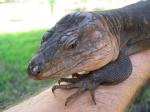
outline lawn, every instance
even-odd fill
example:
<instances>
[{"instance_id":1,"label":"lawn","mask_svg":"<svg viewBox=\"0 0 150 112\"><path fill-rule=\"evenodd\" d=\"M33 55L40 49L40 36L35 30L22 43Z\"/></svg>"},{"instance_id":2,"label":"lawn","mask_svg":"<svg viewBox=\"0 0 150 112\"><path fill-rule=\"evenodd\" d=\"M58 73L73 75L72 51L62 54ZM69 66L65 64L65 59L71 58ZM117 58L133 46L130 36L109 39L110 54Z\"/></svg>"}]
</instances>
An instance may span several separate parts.
<instances>
[{"instance_id":1,"label":"lawn","mask_svg":"<svg viewBox=\"0 0 150 112\"><path fill-rule=\"evenodd\" d=\"M36 81L29 78L26 72L26 70L28 63L32 56L35 52L38 47L42 36L45 31L46 30L39 30L37 31L23 32L19 33L5 34L1 34L0 37L0 107L1 109L6 107L11 104L15 102L17 102L26 98L46 87L51 85L52 81Z\"/></svg>"}]
</instances>

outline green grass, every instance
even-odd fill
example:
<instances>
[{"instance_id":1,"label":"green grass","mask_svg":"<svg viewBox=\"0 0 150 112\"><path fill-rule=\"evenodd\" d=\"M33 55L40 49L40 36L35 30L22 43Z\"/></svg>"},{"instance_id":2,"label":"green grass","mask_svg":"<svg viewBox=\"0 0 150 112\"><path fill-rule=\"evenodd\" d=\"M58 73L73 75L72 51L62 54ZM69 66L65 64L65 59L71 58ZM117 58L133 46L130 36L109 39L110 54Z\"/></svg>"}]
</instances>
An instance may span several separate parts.
<instances>
[{"instance_id":1,"label":"green grass","mask_svg":"<svg viewBox=\"0 0 150 112\"><path fill-rule=\"evenodd\" d=\"M18 33L10 34L1 34L0 37L0 108L4 108L11 104L12 104L15 102L17 102L44 88L52 83L52 81L35 81L29 78L26 72L26 70L28 63L32 56L35 52L38 47L39 47L41 38L45 30L41 30L37 31L34 31Z\"/></svg>"}]
</instances>

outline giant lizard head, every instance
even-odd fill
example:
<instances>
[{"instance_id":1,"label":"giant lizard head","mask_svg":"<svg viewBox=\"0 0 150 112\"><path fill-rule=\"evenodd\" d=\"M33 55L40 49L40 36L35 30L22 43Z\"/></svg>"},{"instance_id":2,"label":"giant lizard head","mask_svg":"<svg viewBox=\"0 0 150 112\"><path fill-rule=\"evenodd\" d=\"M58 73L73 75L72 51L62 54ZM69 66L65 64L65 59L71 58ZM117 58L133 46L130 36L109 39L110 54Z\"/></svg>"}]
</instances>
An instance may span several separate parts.
<instances>
[{"instance_id":1,"label":"giant lizard head","mask_svg":"<svg viewBox=\"0 0 150 112\"><path fill-rule=\"evenodd\" d=\"M40 48L38 50L35 55L32 59L28 67L28 72L31 77L35 79L56 79L76 73L86 73L97 69L116 59L119 51L117 48L116 39L112 33L111 33L107 24L105 20L102 16L97 16L96 14L89 12L84 12L80 13L75 13L69 14L60 20L52 29L47 31L44 35L42 39Z\"/></svg>"}]
</instances>

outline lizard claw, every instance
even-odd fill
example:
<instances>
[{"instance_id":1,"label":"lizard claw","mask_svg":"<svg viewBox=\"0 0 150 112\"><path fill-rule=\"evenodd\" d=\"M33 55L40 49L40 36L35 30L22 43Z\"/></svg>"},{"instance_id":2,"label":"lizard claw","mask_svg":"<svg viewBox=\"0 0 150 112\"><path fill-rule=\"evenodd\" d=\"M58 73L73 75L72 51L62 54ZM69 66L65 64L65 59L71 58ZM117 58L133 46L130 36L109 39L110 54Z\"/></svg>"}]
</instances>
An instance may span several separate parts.
<instances>
[{"instance_id":1,"label":"lizard claw","mask_svg":"<svg viewBox=\"0 0 150 112\"><path fill-rule=\"evenodd\" d=\"M56 85L52 87L52 93L53 91L53 94L56 89L57 88Z\"/></svg>"},{"instance_id":2,"label":"lizard claw","mask_svg":"<svg viewBox=\"0 0 150 112\"><path fill-rule=\"evenodd\" d=\"M65 106L67 106L70 101L76 97L77 97L84 93L87 89L88 88L79 88L76 92L67 98L65 102ZM95 89L92 89L88 91L90 92L93 103L96 105L95 94Z\"/></svg>"},{"instance_id":3,"label":"lizard claw","mask_svg":"<svg viewBox=\"0 0 150 112\"><path fill-rule=\"evenodd\" d=\"M90 77L88 78L86 78L82 80L75 83L64 85L57 85L53 86L52 91L53 92L57 89L62 89L67 90L77 88L79 89L73 94L66 99L65 106L67 106L67 105L70 101L76 97L81 95L82 94L86 91L88 90L90 93L93 103L96 104L95 97L95 89L101 84L99 80L99 82L92 81Z\"/></svg>"}]
</instances>

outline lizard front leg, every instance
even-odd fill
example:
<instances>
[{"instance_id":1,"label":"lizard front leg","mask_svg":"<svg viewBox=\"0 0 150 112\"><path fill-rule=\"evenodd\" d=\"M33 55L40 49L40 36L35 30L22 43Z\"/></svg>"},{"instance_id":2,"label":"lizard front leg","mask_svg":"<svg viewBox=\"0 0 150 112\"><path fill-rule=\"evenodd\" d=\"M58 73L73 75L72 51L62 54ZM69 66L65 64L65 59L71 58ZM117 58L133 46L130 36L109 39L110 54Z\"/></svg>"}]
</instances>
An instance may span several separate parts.
<instances>
[{"instance_id":1,"label":"lizard front leg","mask_svg":"<svg viewBox=\"0 0 150 112\"><path fill-rule=\"evenodd\" d=\"M129 57L122 53L121 52L118 58L115 62L112 62L108 64L102 68L91 72L90 73L85 75L85 76L80 79L76 78L71 78L67 80L68 79L63 80L63 82L69 82L69 84L63 85L57 85L53 86L52 90L53 92L57 89L63 89L67 90L69 89L78 88L78 90L73 94L69 97L67 99L65 103L65 105L67 105L69 101L85 92L86 90L90 91L91 96L94 103L96 104L95 98L94 96L94 92L97 87L102 84L111 84L118 83L128 78L130 75L132 71L132 65L130 60Z\"/></svg>"}]
</instances>

